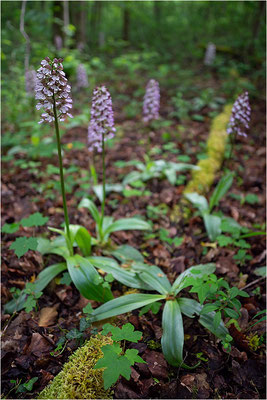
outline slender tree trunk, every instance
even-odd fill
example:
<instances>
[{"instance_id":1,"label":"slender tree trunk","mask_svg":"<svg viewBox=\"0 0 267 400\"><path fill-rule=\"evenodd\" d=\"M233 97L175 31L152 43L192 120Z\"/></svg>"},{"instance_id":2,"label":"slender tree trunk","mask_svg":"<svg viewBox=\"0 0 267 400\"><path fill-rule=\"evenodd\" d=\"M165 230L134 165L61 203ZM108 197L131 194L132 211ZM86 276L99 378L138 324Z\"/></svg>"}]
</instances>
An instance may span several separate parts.
<instances>
[{"instance_id":1,"label":"slender tree trunk","mask_svg":"<svg viewBox=\"0 0 267 400\"><path fill-rule=\"evenodd\" d=\"M124 3L123 14L123 26L122 39L125 41L129 41L129 36L130 18L130 12L129 7L127 3L128 2Z\"/></svg>"},{"instance_id":2,"label":"slender tree trunk","mask_svg":"<svg viewBox=\"0 0 267 400\"><path fill-rule=\"evenodd\" d=\"M23 0L22 3L21 13L20 20L20 31L24 37L26 41L26 45L24 62L25 72L28 71L29 67L30 51L30 39L26 32L25 33L24 25L26 6L27 0Z\"/></svg>"},{"instance_id":3,"label":"slender tree trunk","mask_svg":"<svg viewBox=\"0 0 267 400\"><path fill-rule=\"evenodd\" d=\"M63 2L61 1L53 1L52 9L53 13L53 23L52 27L53 37L53 41L57 40L56 39L56 37L60 37L62 43L63 39L62 27L64 23L63 20L64 11L63 13Z\"/></svg>"}]
</instances>

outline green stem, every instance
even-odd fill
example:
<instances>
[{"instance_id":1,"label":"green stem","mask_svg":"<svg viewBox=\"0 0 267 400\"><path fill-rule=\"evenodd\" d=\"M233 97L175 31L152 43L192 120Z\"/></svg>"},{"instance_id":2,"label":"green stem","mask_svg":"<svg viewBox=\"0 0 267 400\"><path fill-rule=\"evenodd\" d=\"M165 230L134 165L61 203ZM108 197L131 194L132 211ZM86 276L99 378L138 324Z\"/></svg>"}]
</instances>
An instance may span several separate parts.
<instances>
[{"instance_id":1,"label":"green stem","mask_svg":"<svg viewBox=\"0 0 267 400\"><path fill-rule=\"evenodd\" d=\"M228 158L227 161L226 166L228 167L230 161L232 156L234 145L236 138L237 133L235 131L234 136L230 135L231 147L230 153Z\"/></svg>"},{"instance_id":2,"label":"green stem","mask_svg":"<svg viewBox=\"0 0 267 400\"><path fill-rule=\"evenodd\" d=\"M106 175L105 156L105 149L104 134L102 134L102 168L103 174L102 185L103 197L101 205L101 209L100 230L102 239L103 239L102 234L103 234L102 229L103 225L104 213L105 208L106 192Z\"/></svg>"},{"instance_id":3,"label":"green stem","mask_svg":"<svg viewBox=\"0 0 267 400\"><path fill-rule=\"evenodd\" d=\"M55 97L53 93L53 111L55 119L55 128L57 140L57 145L59 162L60 174L61 188L63 203L64 215L67 234L68 240L69 238L69 242L71 245L71 239L69 225L69 220L66 201L65 185L64 184L63 166L61 150L61 146L59 130L57 113L56 108L56 106ZM71 253L71 255L73 255L73 251L72 246L68 246Z\"/></svg>"}]
</instances>

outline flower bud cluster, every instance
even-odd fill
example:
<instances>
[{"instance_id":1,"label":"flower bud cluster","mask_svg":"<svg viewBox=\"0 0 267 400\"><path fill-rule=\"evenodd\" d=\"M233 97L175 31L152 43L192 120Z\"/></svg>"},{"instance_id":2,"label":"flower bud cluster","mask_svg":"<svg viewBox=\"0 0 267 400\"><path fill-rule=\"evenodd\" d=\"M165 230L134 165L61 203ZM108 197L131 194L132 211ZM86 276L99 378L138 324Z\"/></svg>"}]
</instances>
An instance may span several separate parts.
<instances>
[{"instance_id":1,"label":"flower bud cluster","mask_svg":"<svg viewBox=\"0 0 267 400\"><path fill-rule=\"evenodd\" d=\"M96 88L93 93L91 113L91 118L90 123L88 129L88 150L92 151L95 147L98 152L102 152L102 139L105 141L114 137L114 133L116 130L114 126L114 119L112 107L112 101L111 96L109 92L104 85Z\"/></svg>"},{"instance_id":2,"label":"flower bud cluster","mask_svg":"<svg viewBox=\"0 0 267 400\"><path fill-rule=\"evenodd\" d=\"M64 121L67 116L72 117L68 110L72 108L72 100L70 96L71 87L68 83L67 79L63 70L62 59L58 59L54 58L52 62L48 56L41 62L41 66L37 71L37 82L35 88L36 94L35 98L39 101L35 108L39 109L44 108L45 112L41 116L39 123L46 122L52 122L55 120L54 111L54 104L56 109L57 115L60 121Z\"/></svg>"},{"instance_id":3,"label":"flower bud cluster","mask_svg":"<svg viewBox=\"0 0 267 400\"><path fill-rule=\"evenodd\" d=\"M152 79L150 79L146 87L146 92L144 97L143 108L143 119L146 123L147 122L154 119L159 119L160 93L159 84L156 80Z\"/></svg>"},{"instance_id":4,"label":"flower bud cluster","mask_svg":"<svg viewBox=\"0 0 267 400\"><path fill-rule=\"evenodd\" d=\"M87 74L85 68L82 64L79 64L77 68L77 88L88 88L88 81Z\"/></svg>"},{"instance_id":5,"label":"flower bud cluster","mask_svg":"<svg viewBox=\"0 0 267 400\"><path fill-rule=\"evenodd\" d=\"M244 93L238 97L233 106L232 110L232 114L228 125L227 132L228 134L232 134L236 133L238 135L242 136L247 137L245 131L249 129L249 124L250 120L251 110L249 103L249 101L248 92Z\"/></svg>"},{"instance_id":6,"label":"flower bud cluster","mask_svg":"<svg viewBox=\"0 0 267 400\"><path fill-rule=\"evenodd\" d=\"M204 63L204 65L209 66L211 66L213 63L215 59L216 55L216 45L212 43L208 43L205 54Z\"/></svg>"},{"instance_id":7,"label":"flower bud cluster","mask_svg":"<svg viewBox=\"0 0 267 400\"><path fill-rule=\"evenodd\" d=\"M36 75L36 71L32 69L28 70L27 70L25 74L25 87L26 91L29 96L34 96L36 83L37 79Z\"/></svg>"}]
</instances>

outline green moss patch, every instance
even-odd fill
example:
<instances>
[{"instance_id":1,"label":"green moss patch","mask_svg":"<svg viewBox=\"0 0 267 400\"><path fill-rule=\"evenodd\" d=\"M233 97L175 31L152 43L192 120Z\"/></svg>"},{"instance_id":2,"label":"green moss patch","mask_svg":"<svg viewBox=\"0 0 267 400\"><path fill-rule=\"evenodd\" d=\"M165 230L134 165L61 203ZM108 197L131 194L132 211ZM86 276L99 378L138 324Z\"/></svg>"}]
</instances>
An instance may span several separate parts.
<instances>
[{"instance_id":1,"label":"green moss patch","mask_svg":"<svg viewBox=\"0 0 267 400\"><path fill-rule=\"evenodd\" d=\"M226 129L231 115L232 105L228 103L224 108L223 112L213 119L212 123L211 128L209 136L207 143L207 152L208 158L199 161L197 165L201 169L192 172L192 178L185 188L183 194L187 193L196 192L200 194L204 194L207 193L211 185L213 184L216 174L221 167L223 161L225 149L227 141L227 134Z\"/></svg>"},{"instance_id":2,"label":"green moss patch","mask_svg":"<svg viewBox=\"0 0 267 400\"><path fill-rule=\"evenodd\" d=\"M103 336L99 334L99 335L93 337L81 347L76 350L69 358L69 362L65 363L62 370L44 390L39 394L38 399L108 399L112 398L112 390L104 390L102 374L104 369L93 369L96 363L103 355L101 347L107 344L112 344L112 339L106 336Z\"/></svg>"}]
</instances>

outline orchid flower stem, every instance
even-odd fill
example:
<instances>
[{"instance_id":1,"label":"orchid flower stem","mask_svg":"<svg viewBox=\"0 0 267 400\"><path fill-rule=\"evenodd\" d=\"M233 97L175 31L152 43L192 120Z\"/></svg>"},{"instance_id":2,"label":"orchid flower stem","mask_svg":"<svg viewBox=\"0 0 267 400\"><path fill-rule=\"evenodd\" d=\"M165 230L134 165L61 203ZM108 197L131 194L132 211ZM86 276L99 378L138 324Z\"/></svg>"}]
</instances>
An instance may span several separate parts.
<instances>
[{"instance_id":1,"label":"orchid flower stem","mask_svg":"<svg viewBox=\"0 0 267 400\"><path fill-rule=\"evenodd\" d=\"M236 138L237 134L235 131L234 135L230 135L231 147L229 156L227 160L227 168L232 157L234 145Z\"/></svg>"},{"instance_id":2,"label":"orchid flower stem","mask_svg":"<svg viewBox=\"0 0 267 400\"><path fill-rule=\"evenodd\" d=\"M102 134L102 169L103 173L102 184L103 196L101 206L101 217L100 221L101 233L101 237L103 233L102 231L104 215L105 208L106 194L106 175L105 156L105 149L104 134ZM102 238L103 240L103 237Z\"/></svg>"},{"instance_id":3,"label":"orchid flower stem","mask_svg":"<svg viewBox=\"0 0 267 400\"><path fill-rule=\"evenodd\" d=\"M56 108L55 96L53 94L53 111L55 119L55 128L57 140L57 145L59 162L60 176L61 188L63 204L65 222L67 235L68 239L71 244L71 239L69 225L69 220L66 201L65 187L64 183L63 166L61 150L61 146L59 130L57 113Z\"/></svg>"}]
</instances>

